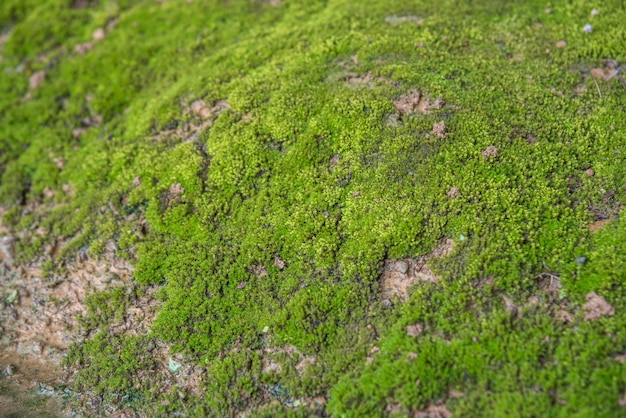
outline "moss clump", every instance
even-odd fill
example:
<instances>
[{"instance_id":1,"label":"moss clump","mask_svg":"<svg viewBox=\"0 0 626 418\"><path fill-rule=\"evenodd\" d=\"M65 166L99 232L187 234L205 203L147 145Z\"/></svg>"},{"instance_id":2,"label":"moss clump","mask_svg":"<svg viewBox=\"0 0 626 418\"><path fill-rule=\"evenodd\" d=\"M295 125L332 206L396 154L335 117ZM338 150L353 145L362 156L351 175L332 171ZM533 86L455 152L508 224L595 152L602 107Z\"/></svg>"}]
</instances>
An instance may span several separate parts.
<instances>
[{"instance_id":1,"label":"moss clump","mask_svg":"<svg viewBox=\"0 0 626 418\"><path fill-rule=\"evenodd\" d=\"M77 11L66 2L7 2L0 14L0 27L12 33L4 47L0 80L2 144L0 198L10 208L4 220L16 229L43 227L49 234L37 237L26 234L19 244L24 259L38 255L50 239L61 237L69 242L55 262L59 268L81 249L96 257L112 239L120 257L136 258L136 282L143 289L159 285L162 306L149 335L132 336L107 333L112 319L126 310L123 289L96 295L84 326L94 336L75 348L67 362L80 368L75 388L94 391L116 405L133 389L145 394L158 380L140 379L141 370L158 370L146 354L149 341L164 343L204 370L201 397L173 391L135 398L131 407L160 412L219 415L248 411L260 415L309 415L323 411L338 416L404 415L439 403L461 416L558 416L615 416L626 386L624 366L613 358L626 352L624 302L625 228L620 216L626 198L624 78L594 79L591 69L624 62L623 8L619 0L605 2L600 15L590 18L587 3L557 1L547 14L543 2L511 2L287 1L102 2ZM454 252L431 266L443 277L436 283L416 284L407 303L383 303L379 280L385 259L428 255L444 237L455 241ZM585 319L584 296L593 291L604 296L616 314L591 321ZM82 56L73 47L104 26L107 35ZM45 81L29 93L29 76L45 70ZM602 218L613 219L601 231L591 234L587 225ZM547 275L558 282L558 291L541 283ZM593 34L581 30L593 18ZM296 367L306 356L308 367Z\"/></svg>"}]
</instances>

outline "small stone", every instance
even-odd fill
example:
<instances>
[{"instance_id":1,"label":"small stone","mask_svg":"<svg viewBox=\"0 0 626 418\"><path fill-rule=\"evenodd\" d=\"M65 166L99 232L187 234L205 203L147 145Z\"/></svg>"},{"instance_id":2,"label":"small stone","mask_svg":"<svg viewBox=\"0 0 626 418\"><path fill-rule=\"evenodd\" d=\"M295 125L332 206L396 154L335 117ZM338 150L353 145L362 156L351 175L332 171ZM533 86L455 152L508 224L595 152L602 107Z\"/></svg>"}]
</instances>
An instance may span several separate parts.
<instances>
[{"instance_id":1,"label":"small stone","mask_svg":"<svg viewBox=\"0 0 626 418\"><path fill-rule=\"evenodd\" d=\"M450 198L455 198L460 196L460 192L458 188L457 187L453 187L448 191L447 196Z\"/></svg>"},{"instance_id":2,"label":"small stone","mask_svg":"<svg viewBox=\"0 0 626 418\"><path fill-rule=\"evenodd\" d=\"M180 370L182 366L181 364L172 359L169 359L168 366L168 370L172 373L177 374Z\"/></svg>"},{"instance_id":3,"label":"small stone","mask_svg":"<svg viewBox=\"0 0 626 418\"><path fill-rule=\"evenodd\" d=\"M3 374L8 377L11 376L15 373L15 368L13 365L9 364L8 364L5 369L4 368Z\"/></svg>"},{"instance_id":4,"label":"small stone","mask_svg":"<svg viewBox=\"0 0 626 418\"><path fill-rule=\"evenodd\" d=\"M118 22L118 20L116 19L109 21L106 26L106 28L108 31L112 31L117 26Z\"/></svg>"},{"instance_id":5,"label":"small stone","mask_svg":"<svg viewBox=\"0 0 626 418\"><path fill-rule=\"evenodd\" d=\"M402 274L406 274L408 270L409 266L408 262L405 260L399 260L394 263L394 270Z\"/></svg>"},{"instance_id":6,"label":"small stone","mask_svg":"<svg viewBox=\"0 0 626 418\"><path fill-rule=\"evenodd\" d=\"M515 314L518 312L517 307L512 300L506 297L503 297L504 301L505 309L509 312Z\"/></svg>"},{"instance_id":7,"label":"small stone","mask_svg":"<svg viewBox=\"0 0 626 418\"><path fill-rule=\"evenodd\" d=\"M626 354L619 354L621 355L614 356L613 359L618 362L620 363L624 363L626 360Z\"/></svg>"},{"instance_id":8,"label":"small stone","mask_svg":"<svg viewBox=\"0 0 626 418\"><path fill-rule=\"evenodd\" d=\"M38 355L43 353L44 347L42 343L38 341L36 341L31 344L31 350L33 354L37 354Z\"/></svg>"},{"instance_id":9,"label":"small stone","mask_svg":"<svg viewBox=\"0 0 626 418\"><path fill-rule=\"evenodd\" d=\"M497 157L499 151L497 147L493 146L488 146L483 152L482 150L482 155L486 158Z\"/></svg>"},{"instance_id":10,"label":"small stone","mask_svg":"<svg viewBox=\"0 0 626 418\"><path fill-rule=\"evenodd\" d=\"M73 138L77 139L85 133L87 132L87 129L85 128L75 128L74 130L73 128L72 134Z\"/></svg>"},{"instance_id":11,"label":"small stone","mask_svg":"<svg viewBox=\"0 0 626 418\"><path fill-rule=\"evenodd\" d=\"M419 324L414 324L416 325L411 325L407 326L406 331L407 335L410 336L415 337L419 337L423 331L423 327Z\"/></svg>"},{"instance_id":12,"label":"small stone","mask_svg":"<svg viewBox=\"0 0 626 418\"><path fill-rule=\"evenodd\" d=\"M180 183L176 183L178 184L172 184L170 188L170 194L174 196L179 196L183 194L185 190L184 189Z\"/></svg>"},{"instance_id":13,"label":"small stone","mask_svg":"<svg viewBox=\"0 0 626 418\"><path fill-rule=\"evenodd\" d=\"M262 333L268 333L269 331L269 326L266 325L262 330Z\"/></svg>"},{"instance_id":14,"label":"small stone","mask_svg":"<svg viewBox=\"0 0 626 418\"><path fill-rule=\"evenodd\" d=\"M55 196L55 194L54 190L47 186L44 189L43 193L44 197L49 198L51 198Z\"/></svg>"},{"instance_id":15,"label":"small stone","mask_svg":"<svg viewBox=\"0 0 626 418\"><path fill-rule=\"evenodd\" d=\"M577 265L581 265L586 263L587 259L586 256L578 256L580 257L576 257L576 261Z\"/></svg>"},{"instance_id":16,"label":"small stone","mask_svg":"<svg viewBox=\"0 0 626 418\"><path fill-rule=\"evenodd\" d=\"M417 359L418 356L417 353L413 352L409 352L408 354L407 352L407 356L409 360L413 360Z\"/></svg>"},{"instance_id":17,"label":"small stone","mask_svg":"<svg viewBox=\"0 0 626 418\"><path fill-rule=\"evenodd\" d=\"M133 185L136 187L140 187L141 185L141 177L137 176L133 179Z\"/></svg>"},{"instance_id":18,"label":"small stone","mask_svg":"<svg viewBox=\"0 0 626 418\"><path fill-rule=\"evenodd\" d=\"M46 76L45 71L38 71L31 75L30 79L29 80L29 87L32 91L33 90L39 87L40 84L44 81L45 81Z\"/></svg>"},{"instance_id":19,"label":"small stone","mask_svg":"<svg viewBox=\"0 0 626 418\"><path fill-rule=\"evenodd\" d=\"M551 14L553 13L553 9L551 8L547 8L543 11L547 14Z\"/></svg>"},{"instance_id":20,"label":"small stone","mask_svg":"<svg viewBox=\"0 0 626 418\"><path fill-rule=\"evenodd\" d=\"M93 32L93 34L92 37L95 42L97 42L103 39L104 39L106 34L104 29L100 28Z\"/></svg>"},{"instance_id":21,"label":"small stone","mask_svg":"<svg viewBox=\"0 0 626 418\"><path fill-rule=\"evenodd\" d=\"M278 267L281 271L282 270L285 268L286 264L284 260L277 256L275 256L274 261L274 266Z\"/></svg>"},{"instance_id":22,"label":"small stone","mask_svg":"<svg viewBox=\"0 0 626 418\"><path fill-rule=\"evenodd\" d=\"M98 408L101 402L101 401L99 398L95 397L88 402L88 405L93 409L94 409Z\"/></svg>"},{"instance_id":23,"label":"small stone","mask_svg":"<svg viewBox=\"0 0 626 418\"><path fill-rule=\"evenodd\" d=\"M574 316L570 313L562 309L558 311L557 311L555 315L555 319L562 322L566 322L569 323L574 321Z\"/></svg>"},{"instance_id":24,"label":"small stone","mask_svg":"<svg viewBox=\"0 0 626 418\"><path fill-rule=\"evenodd\" d=\"M93 44L90 42L87 42L75 45L74 49L77 54L82 55L83 55L87 52L93 49Z\"/></svg>"},{"instance_id":25,"label":"small stone","mask_svg":"<svg viewBox=\"0 0 626 418\"><path fill-rule=\"evenodd\" d=\"M559 40L561 41L556 42L555 46L559 48L564 48L568 45L567 44L564 40Z\"/></svg>"},{"instance_id":26,"label":"small stone","mask_svg":"<svg viewBox=\"0 0 626 418\"><path fill-rule=\"evenodd\" d=\"M190 105L191 110L194 114L202 119L208 119L211 115L212 114L211 110L204 101L204 100L199 99L191 103L191 107Z\"/></svg>"},{"instance_id":27,"label":"small stone","mask_svg":"<svg viewBox=\"0 0 626 418\"><path fill-rule=\"evenodd\" d=\"M591 25L590 24L586 24L583 28L583 31L587 33L592 33L593 30Z\"/></svg>"},{"instance_id":28,"label":"small stone","mask_svg":"<svg viewBox=\"0 0 626 418\"><path fill-rule=\"evenodd\" d=\"M53 161L59 170L61 170L65 167L65 163L62 157L57 157L53 159Z\"/></svg>"},{"instance_id":29,"label":"small stone","mask_svg":"<svg viewBox=\"0 0 626 418\"><path fill-rule=\"evenodd\" d=\"M585 171L585 173L586 175L591 177L595 175L595 173L593 169L590 168Z\"/></svg>"},{"instance_id":30,"label":"small stone","mask_svg":"<svg viewBox=\"0 0 626 418\"><path fill-rule=\"evenodd\" d=\"M431 133L436 136L440 139L445 139L446 137L446 129L445 122L443 121L439 121L441 122L434 123Z\"/></svg>"},{"instance_id":31,"label":"small stone","mask_svg":"<svg viewBox=\"0 0 626 418\"><path fill-rule=\"evenodd\" d=\"M592 17L594 17L600 14L600 12L596 9L592 9L590 13Z\"/></svg>"}]
</instances>

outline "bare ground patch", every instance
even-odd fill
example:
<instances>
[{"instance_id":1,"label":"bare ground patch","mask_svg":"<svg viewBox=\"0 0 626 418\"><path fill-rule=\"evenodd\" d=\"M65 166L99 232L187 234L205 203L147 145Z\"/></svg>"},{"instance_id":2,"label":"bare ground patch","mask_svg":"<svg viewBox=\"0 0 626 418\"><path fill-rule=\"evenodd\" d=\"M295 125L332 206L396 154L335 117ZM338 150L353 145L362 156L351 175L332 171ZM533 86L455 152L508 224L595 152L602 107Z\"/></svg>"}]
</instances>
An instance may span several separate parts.
<instances>
[{"instance_id":1,"label":"bare ground patch","mask_svg":"<svg viewBox=\"0 0 626 418\"><path fill-rule=\"evenodd\" d=\"M409 288L419 282L437 282L441 277L433 272L427 264L432 258L439 258L448 255L452 252L454 243L452 239L445 239L429 254L424 255L417 258L409 258L394 260L390 259L386 259L383 273L380 279L382 300L388 303L397 298L402 301L406 301L409 296Z\"/></svg>"},{"instance_id":2,"label":"bare ground patch","mask_svg":"<svg viewBox=\"0 0 626 418\"><path fill-rule=\"evenodd\" d=\"M77 254L76 261L67 265L67 270L62 274L47 273L40 262L25 264L15 264L14 237L0 224L0 315L0 368L3 372L6 392L12 394L13 403L0 395L0 408L4 411L14 411L22 416L37 416L37 412L23 405L41 404L54 416L69 416L72 411L68 410L60 397L65 394L62 389L72 383L72 372L60 365L70 344L81 340L79 318L87 312L85 299L90 293L103 289L122 285L131 279L133 269L129 263L109 255L97 260L91 259L83 254ZM55 242L45 252L53 256L61 245ZM45 401L33 399L43 396Z\"/></svg>"},{"instance_id":3,"label":"bare ground patch","mask_svg":"<svg viewBox=\"0 0 626 418\"><path fill-rule=\"evenodd\" d=\"M198 135L213 125L221 113L231 108L226 100L219 100L209 103L202 99L198 99L188 103L182 103L183 113L183 120L176 120L166 126L152 137L156 140L162 140L173 137L185 141L198 141Z\"/></svg>"},{"instance_id":4,"label":"bare ground patch","mask_svg":"<svg viewBox=\"0 0 626 418\"><path fill-rule=\"evenodd\" d=\"M417 89L411 89L409 92L398 97L393 103L398 112L402 115L413 114L417 113L426 115L430 114L431 110L441 109L445 104L441 98L432 99Z\"/></svg>"}]
</instances>

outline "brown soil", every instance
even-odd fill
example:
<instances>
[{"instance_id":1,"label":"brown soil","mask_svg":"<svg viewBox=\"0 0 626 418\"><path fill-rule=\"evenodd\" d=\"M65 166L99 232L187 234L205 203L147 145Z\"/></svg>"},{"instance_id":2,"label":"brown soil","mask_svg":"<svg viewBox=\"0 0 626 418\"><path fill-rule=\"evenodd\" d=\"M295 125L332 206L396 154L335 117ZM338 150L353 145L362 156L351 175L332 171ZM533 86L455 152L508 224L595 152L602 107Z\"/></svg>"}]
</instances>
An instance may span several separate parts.
<instances>
[{"instance_id":1,"label":"brown soil","mask_svg":"<svg viewBox=\"0 0 626 418\"><path fill-rule=\"evenodd\" d=\"M585 313L584 320L594 320L599 318L603 316L611 316L615 314L614 308L601 296L595 293L596 292L592 292L586 295L586 302L583 306Z\"/></svg>"},{"instance_id":2,"label":"brown soil","mask_svg":"<svg viewBox=\"0 0 626 418\"><path fill-rule=\"evenodd\" d=\"M164 128L152 137L156 140L163 140L169 138L182 138L184 142L197 141L198 135L213 125L221 113L231 108L226 100L218 100L210 105L200 98L188 104L182 103L183 112L188 119L184 121L177 121L174 127L170 128Z\"/></svg>"},{"instance_id":3,"label":"brown soil","mask_svg":"<svg viewBox=\"0 0 626 418\"><path fill-rule=\"evenodd\" d=\"M417 411L413 414L413 418L448 418L452 416L452 413L447 409L445 405L441 404L442 405L431 404L427 408L423 410Z\"/></svg>"},{"instance_id":4,"label":"brown soil","mask_svg":"<svg viewBox=\"0 0 626 418\"><path fill-rule=\"evenodd\" d=\"M427 263L430 259L442 257L451 253L453 248L454 242L450 239L445 239L429 254L424 255L416 259L410 258L394 260L390 259L386 260L384 270L381 277L382 297L387 303L396 298L405 301L409 298L409 288L421 281L432 282L437 282L441 277L437 275L428 267Z\"/></svg>"},{"instance_id":5,"label":"brown soil","mask_svg":"<svg viewBox=\"0 0 626 418\"><path fill-rule=\"evenodd\" d=\"M63 382L59 377L61 374L58 366L36 356L20 355L15 352L3 351L0 355L0 366L2 370L0 380L0 416L25 417L55 417L70 416L69 411L66 410L63 399L56 390Z\"/></svg>"},{"instance_id":6,"label":"brown soil","mask_svg":"<svg viewBox=\"0 0 626 418\"><path fill-rule=\"evenodd\" d=\"M434 100L432 100L416 89L412 89L410 92L401 96L393 102L397 110L403 115L407 114L420 113L426 115L430 113L431 109L441 109L444 105L443 100L438 98Z\"/></svg>"},{"instance_id":7,"label":"brown soil","mask_svg":"<svg viewBox=\"0 0 626 418\"><path fill-rule=\"evenodd\" d=\"M86 313L85 296L97 290L123 285L131 276L132 268L128 263L110 256L97 260L93 260L84 255L77 255L75 262L68 265L65 275L48 275L43 272L39 263L20 265L14 263L13 244L15 240L0 222L0 376L0 416L69 416L71 412L63 405L63 387L71 385L71 373L61 366L63 356L70 344L80 339L78 317ZM55 253L59 246L55 245L47 252ZM0 207L0 220L3 211Z\"/></svg>"}]
</instances>

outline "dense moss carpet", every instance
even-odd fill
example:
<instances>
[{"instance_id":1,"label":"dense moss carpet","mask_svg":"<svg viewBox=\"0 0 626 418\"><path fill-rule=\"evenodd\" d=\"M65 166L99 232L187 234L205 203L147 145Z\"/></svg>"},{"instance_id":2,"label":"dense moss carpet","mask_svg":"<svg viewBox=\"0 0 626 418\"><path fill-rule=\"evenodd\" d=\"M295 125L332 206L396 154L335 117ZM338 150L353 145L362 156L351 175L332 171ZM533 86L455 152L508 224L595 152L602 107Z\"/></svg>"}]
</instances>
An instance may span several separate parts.
<instances>
[{"instance_id":1,"label":"dense moss carpet","mask_svg":"<svg viewBox=\"0 0 626 418\"><path fill-rule=\"evenodd\" d=\"M626 199L626 6L622 0L488 1L210 0L177 1L93 0L3 0L0 4L0 200L5 209L4 222L16 236L19 262L39 262L53 282L79 257L128 259L135 265L134 278L120 286L94 292L82 322L84 339L69 351L65 365L73 371L72 407L89 411L89 399L99 398L100 414L122 411L148 417L176 413L186 416L416 416L612 417L626 415L626 223L621 217ZM156 316L147 329L133 332L119 323L132 320L132 308L150 297L157 301ZM55 241L60 251L45 251Z\"/></svg>"}]
</instances>

